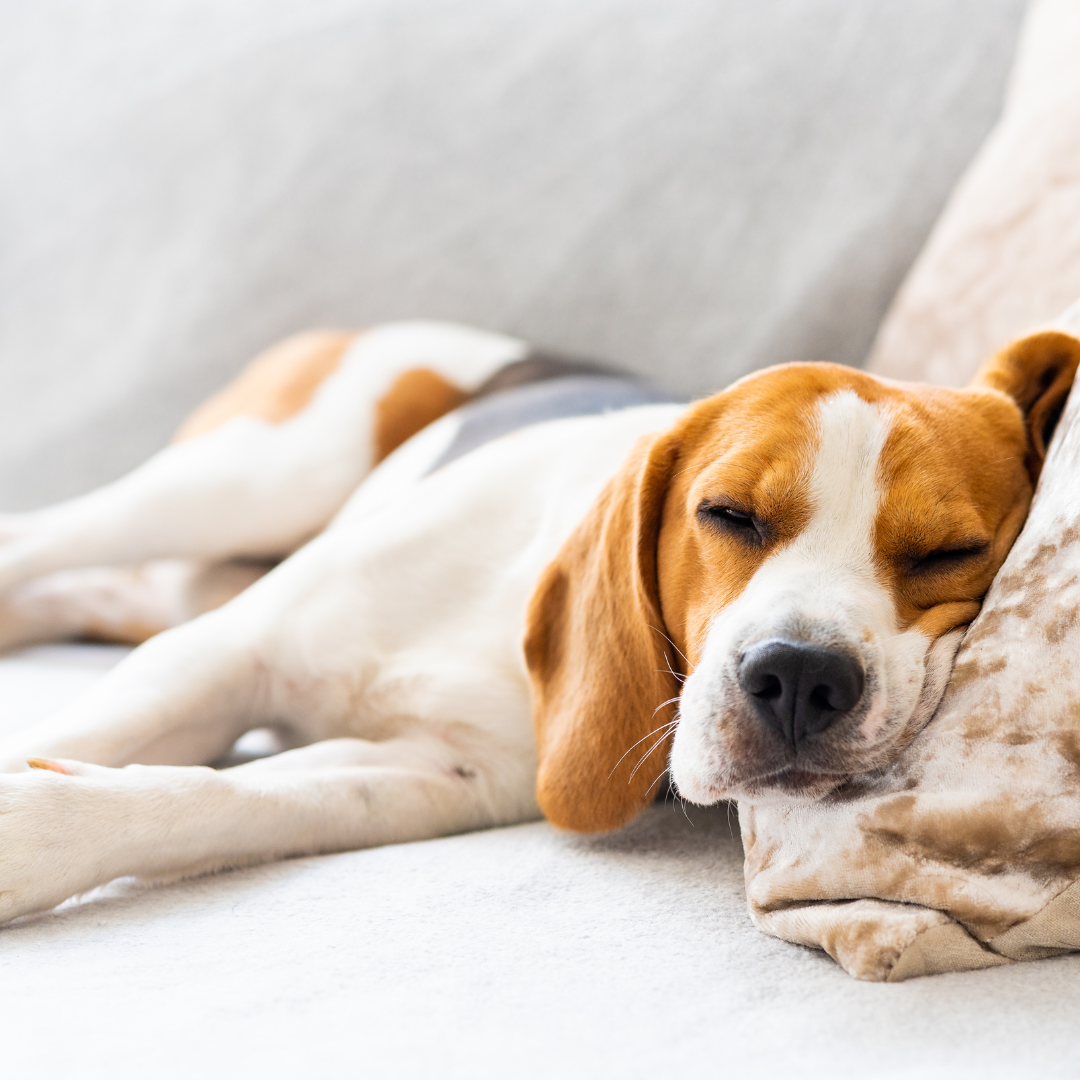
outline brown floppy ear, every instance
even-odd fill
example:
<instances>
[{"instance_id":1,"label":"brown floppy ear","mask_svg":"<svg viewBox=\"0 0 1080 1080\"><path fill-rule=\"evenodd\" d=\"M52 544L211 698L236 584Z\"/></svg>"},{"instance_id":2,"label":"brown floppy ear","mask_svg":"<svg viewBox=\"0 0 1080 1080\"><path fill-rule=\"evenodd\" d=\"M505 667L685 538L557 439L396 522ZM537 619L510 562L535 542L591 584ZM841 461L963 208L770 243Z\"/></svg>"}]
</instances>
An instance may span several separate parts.
<instances>
[{"instance_id":1,"label":"brown floppy ear","mask_svg":"<svg viewBox=\"0 0 1080 1080\"><path fill-rule=\"evenodd\" d=\"M673 718L680 684L669 668L677 662L661 617L657 581L657 541L665 494L678 446L670 434L641 440L541 577L528 609L525 654L531 679L538 758L537 800L546 817L559 827L589 832L611 829L628 821L648 802L667 763L671 734L668 724Z\"/></svg>"},{"instance_id":2,"label":"brown floppy ear","mask_svg":"<svg viewBox=\"0 0 1080 1080\"><path fill-rule=\"evenodd\" d=\"M1050 330L1020 338L991 358L979 371L972 382L973 386L986 386L1002 391L1016 402L1025 418L1028 434L1028 451L1025 462L1033 483L1037 481L1051 436L1063 409L1080 362L1080 340L1068 333Z\"/></svg>"}]
</instances>

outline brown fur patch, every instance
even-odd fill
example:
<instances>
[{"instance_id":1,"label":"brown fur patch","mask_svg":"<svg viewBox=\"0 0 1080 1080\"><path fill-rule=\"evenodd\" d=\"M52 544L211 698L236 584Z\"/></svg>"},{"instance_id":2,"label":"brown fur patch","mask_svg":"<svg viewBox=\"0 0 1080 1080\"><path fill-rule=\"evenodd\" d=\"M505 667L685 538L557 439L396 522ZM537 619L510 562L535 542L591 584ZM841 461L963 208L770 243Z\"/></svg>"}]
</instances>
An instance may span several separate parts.
<instances>
[{"instance_id":1,"label":"brown fur patch","mask_svg":"<svg viewBox=\"0 0 1080 1080\"><path fill-rule=\"evenodd\" d=\"M324 330L298 334L281 341L262 353L247 365L236 378L202 404L187 418L174 435L173 442L181 442L206 434L237 416L248 416L279 423L295 415L307 405L323 380L336 370L345 351L356 337L355 333Z\"/></svg>"},{"instance_id":2,"label":"brown fur patch","mask_svg":"<svg viewBox=\"0 0 1080 1080\"><path fill-rule=\"evenodd\" d=\"M629 820L648 800L665 768L670 744L671 705L661 707L665 700L677 696L677 678L666 670L664 631L657 598L656 541L661 508L677 445L668 437L642 439L539 581L529 607L524 649L532 680L535 724L539 756L537 795L543 813L557 826L588 832L613 828Z\"/></svg>"},{"instance_id":3,"label":"brown fur patch","mask_svg":"<svg viewBox=\"0 0 1080 1080\"><path fill-rule=\"evenodd\" d=\"M676 428L681 453L665 499L658 551L658 571L661 608L669 636L693 666L697 664L712 620L741 594L764 560L794 540L809 522L812 511L808 489L816 438L811 425L815 397L832 389L833 370L825 365L773 372L769 379L751 379L693 408ZM758 544L711 524L697 512L703 504L730 506L752 514L762 525L764 536Z\"/></svg>"},{"instance_id":4,"label":"brown fur patch","mask_svg":"<svg viewBox=\"0 0 1080 1080\"><path fill-rule=\"evenodd\" d=\"M428 425L464 403L469 398L466 393L434 371L426 368L418 368L404 371L376 403L374 429L374 463L380 462L399 446Z\"/></svg>"},{"instance_id":5,"label":"brown fur patch","mask_svg":"<svg viewBox=\"0 0 1080 1080\"><path fill-rule=\"evenodd\" d=\"M882 455L881 484L889 494L875 527L879 567L896 597L902 626L914 625L931 638L972 620L989 585L1022 527L1045 454L1047 437L1069 391L1080 355L1080 343L1067 335L1050 333L1025 336L987 362L967 392L928 387L890 399L892 428ZM1026 569L1024 590L1031 588L1029 574L1054 555L1057 548L1049 544ZM931 553L966 548L972 553L960 558L934 558Z\"/></svg>"},{"instance_id":6,"label":"brown fur patch","mask_svg":"<svg viewBox=\"0 0 1080 1080\"><path fill-rule=\"evenodd\" d=\"M978 372L972 384L986 386L1002 392L1014 401L1024 418L1028 437L1026 463L1033 484L1037 481L1052 433L1070 390L1080 359L1080 340L1067 333L1051 330L1027 335L1012 343L989 360Z\"/></svg>"},{"instance_id":7,"label":"brown fur patch","mask_svg":"<svg viewBox=\"0 0 1080 1080\"><path fill-rule=\"evenodd\" d=\"M996 395L927 387L923 393L905 395L888 402L892 426L881 457L879 482L886 495L874 530L879 572L893 592L901 627L914 627L931 639L972 621L992 580L1017 535L1028 510L1032 488L1024 462L1027 437L1017 408ZM951 551L969 552L958 556L936 554Z\"/></svg>"}]
</instances>

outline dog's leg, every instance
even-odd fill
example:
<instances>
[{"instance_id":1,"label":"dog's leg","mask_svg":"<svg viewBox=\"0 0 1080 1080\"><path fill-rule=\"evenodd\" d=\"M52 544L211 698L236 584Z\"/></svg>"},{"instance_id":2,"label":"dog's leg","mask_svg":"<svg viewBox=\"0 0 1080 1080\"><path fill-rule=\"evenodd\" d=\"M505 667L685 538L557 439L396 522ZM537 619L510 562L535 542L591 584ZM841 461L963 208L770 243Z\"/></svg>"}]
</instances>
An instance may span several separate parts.
<instances>
[{"instance_id":1,"label":"dog's leg","mask_svg":"<svg viewBox=\"0 0 1080 1080\"><path fill-rule=\"evenodd\" d=\"M217 760L249 729L266 726L277 728L290 746L312 743L336 734L370 735L371 731L352 726L363 723L365 689L378 672L374 658L397 648L381 636L396 625L380 613L394 612L400 619L414 592L402 589L402 536L394 509L388 508L366 519L328 530L224 606L149 639L65 711L0 743L0 771L23 771L28 757L66 757L101 765L201 765ZM426 590L421 590L420 609L407 616L419 630L432 616ZM431 506L442 500L456 513L460 501L441 489L428 497ZM407 580L415 587L415 572Z\"/></svg>"},{"instance_id":2,"label":"dog's leg","mask_svg":"<svg viewBox=\"0 0 1080 1080\"><path fill-rule=\"evenodd\" d=\"M268 402L254 389L224 393L180 431L186 439L163 450L126 477L84 496L42 510L0 517L0 591L37 576L72 567L131 565L158 558L183 557L214 561L235 558L281 558L324 527L378 460L404 439L454 405L497 369L525 354L523 341L439 323L402 323L375 328L358 336L331 366L321 361L326 344L319 335L311 346L320 378L306 393L274 394ZM295 391L296 372L289 367L283 387Z\"/></svg>"},{"instance_id":3,"label":"dog's leg","mask_svg":"<svg viewBox=\"0 0 1080 1080\"><path fill-rule=\"evenodd\" d=\"M147 764L196 765L218 760L246 730L272 722L266 714L265 679L249 628L227 615L229 605L152 638L126 658L68 708L0 743L0 772L26 771L29 756L68 757L105 766L121 766L136 762Z\"/></svg>"},{"instance_id":4,"label":"dog's leg","mask_svg":"<svg viewBox=\"0 0 1080 1080\"><path fill-rule=\"evenodd\" d=\"M121 876L168 879L283 858L430 838L499 823L502 819L480 775L460 761L453 749L434 740L394 739L383 744L343 738L230 770L154 766L108 769L70 761L41 761L34 772L0 777L0 921L49 908L71 896Z\"/></svg>"},{"instance_id":5,"label":"dog's leg","mask_svg":"<svg viewBox=\"0 0 1080 1080\"><path fill-rule=\"evenodd\" d=\"M136 645L161 632L215 608L235 596L267 571L269 564L235 561L207 565L187 560L161 560L130 568L97 567L62 571L23 583L0 597L0 651L38 643L81 638L97 641Z\"/></svg>"}]
</instances>

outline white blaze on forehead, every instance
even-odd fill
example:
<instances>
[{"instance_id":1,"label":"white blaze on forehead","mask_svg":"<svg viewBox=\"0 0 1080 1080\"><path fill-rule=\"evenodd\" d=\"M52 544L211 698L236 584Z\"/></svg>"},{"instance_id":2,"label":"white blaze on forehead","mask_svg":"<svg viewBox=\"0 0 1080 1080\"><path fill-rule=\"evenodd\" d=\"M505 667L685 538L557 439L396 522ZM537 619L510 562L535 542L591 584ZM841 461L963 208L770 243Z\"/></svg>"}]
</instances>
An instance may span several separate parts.
<instances>
[{"instance_id":1,"label":"white blaze on forehead","mask_svg":"<svg viewBox=\"0 0 1080 1080\"><path fill-rule=\"evenodd\" d=\"M891 426L889 419L879 407L864 400L852 391L842 390L824 397L819 404L816 426L819 442L810 477L810 491L813 508L809 524L789 550L817 562L821 569L844 568L874 575L874 526L881 498L878 476L880 456Z\"/></svg>"}]
</instances>

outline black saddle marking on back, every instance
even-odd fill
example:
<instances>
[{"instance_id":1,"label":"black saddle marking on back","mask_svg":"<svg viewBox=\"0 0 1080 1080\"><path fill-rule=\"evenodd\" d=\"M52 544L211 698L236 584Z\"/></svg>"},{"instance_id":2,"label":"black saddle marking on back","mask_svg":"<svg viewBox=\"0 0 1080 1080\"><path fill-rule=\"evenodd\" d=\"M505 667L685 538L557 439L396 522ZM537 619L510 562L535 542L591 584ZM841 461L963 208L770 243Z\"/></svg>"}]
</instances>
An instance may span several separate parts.
<instances>
[{"instance_id":1,"label":"black saddle marking on back","mask_svg":"<svg viewBox=\"0 0 1080 1080\"><path fill-rule=\"evenodd\" d=\"M585 358L565 355L542 349L531 349L525 358L505 365L481 384L469 400L476 400L509 389L528 384L571 376L597 375L624 378L634 378L627 373L611 365Z\"/></svg>"},{"instance_id":2,"label":"black saddle marking on back","mask_svg":"<svg viewBox=\"0 0 1080 1080\"><path fill-rule=\"evenodd\" d=\"M526 427L547 421L578 416L595 415L641 405L679 403L677 398L651 383L603 364L581 359L534 352L524 359L507 365L483 383L469 402L455 410L461 424L454 438L427 471L427 475L495 439Z\"/></svg>"}]
</instances>

